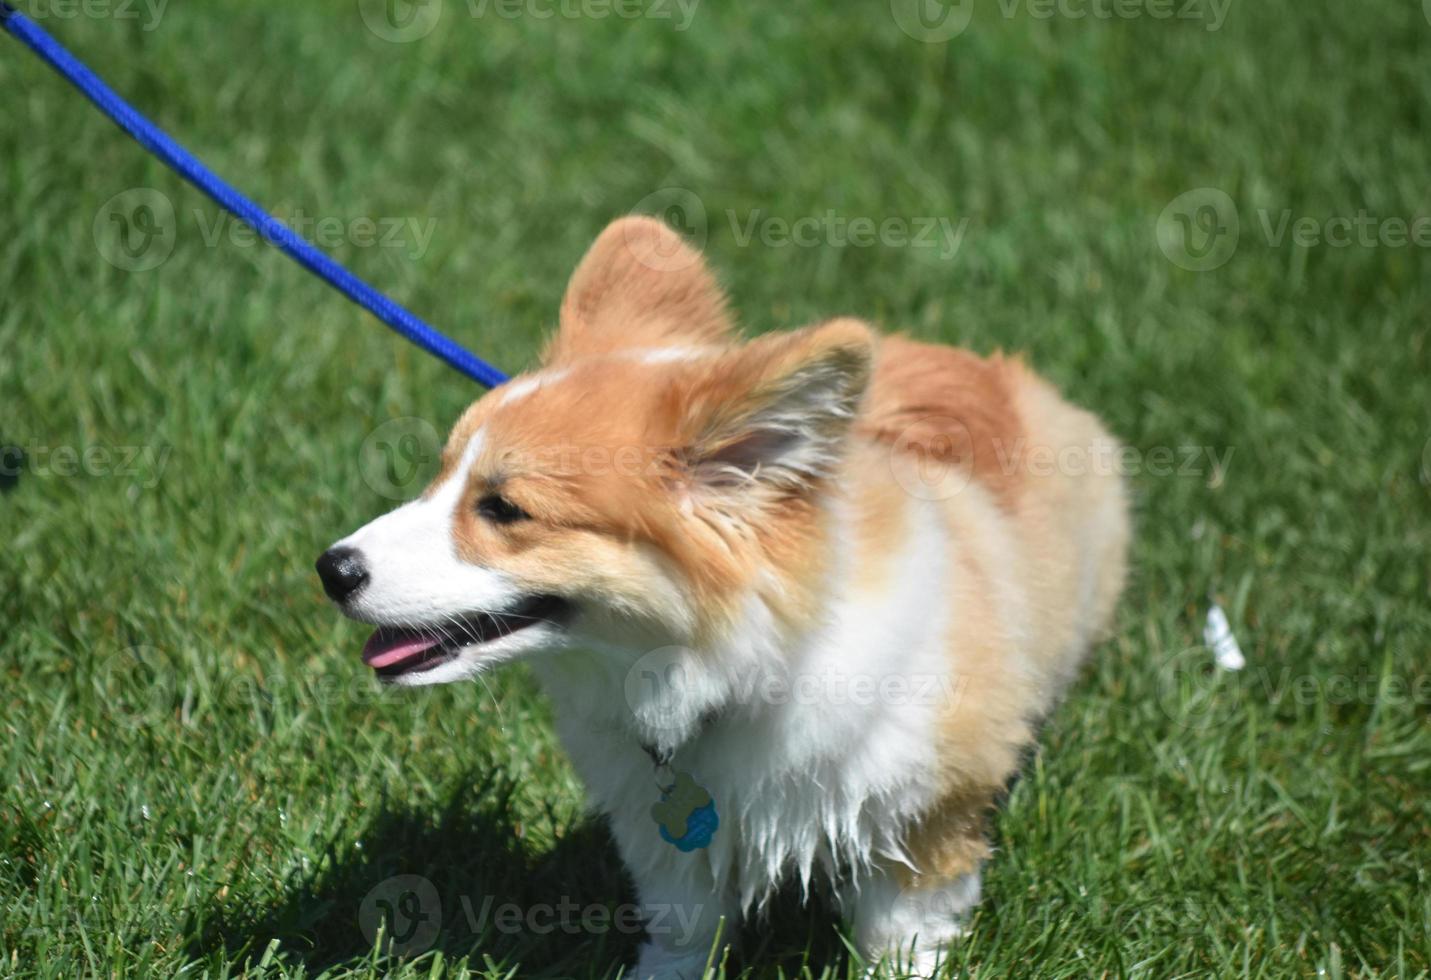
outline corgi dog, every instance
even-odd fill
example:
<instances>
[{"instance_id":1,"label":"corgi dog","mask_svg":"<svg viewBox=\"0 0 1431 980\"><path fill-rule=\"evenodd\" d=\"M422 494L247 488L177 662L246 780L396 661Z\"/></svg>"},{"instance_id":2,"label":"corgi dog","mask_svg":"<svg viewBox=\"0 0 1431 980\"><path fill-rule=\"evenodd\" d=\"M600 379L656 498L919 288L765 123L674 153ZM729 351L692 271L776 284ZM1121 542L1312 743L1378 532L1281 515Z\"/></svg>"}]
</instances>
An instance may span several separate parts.
<instances>
[{"instance_id":1,"label":"corgi dog","mask_svg":"<svg viewBox=\"0 0 1431 980\"><path fill-rule=\"evenodd\" d=\"M719 959L740 916L759 912L783 881L828 886L864 954L934 970L978 904L989 814L1034 741L1037 727L1108 624L1123 584L1130 526L1124 485L1113 468L1084 464L1116 453L1117 445L1092 415L1071 405L1020 362L885 335L852 318L744 341L735 336L725 297L698 251L658 220L628 216L603 231L575 271L540 366L479 398L455 424L433 483L418 497L340 541L317 562L324 589L345 615L376 627L362 658L390 686L457 682L522 658L553 702L559 736L595 807L604 813L645 910L677 910L689 929L649 928L634 977L697 978Z\"/></svg>"}]
</instances>

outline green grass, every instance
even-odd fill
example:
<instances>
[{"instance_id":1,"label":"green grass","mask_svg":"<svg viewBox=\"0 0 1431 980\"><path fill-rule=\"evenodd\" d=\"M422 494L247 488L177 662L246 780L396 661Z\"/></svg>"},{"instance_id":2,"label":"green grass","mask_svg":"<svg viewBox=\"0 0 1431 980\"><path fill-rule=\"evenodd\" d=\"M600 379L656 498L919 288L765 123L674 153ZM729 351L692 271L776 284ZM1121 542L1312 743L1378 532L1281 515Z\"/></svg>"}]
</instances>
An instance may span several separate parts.
<instances>
[{"instance_id":1,"label":"green grass","mask_svg":"<svg viewBox=\"0 0 1431 980\"><path fill-rule=\"evenodd\" d=\"M1269 239L1259 216L1417 218L1431 213L1431 24L1411 0L1234 2L1220 31L1189 20L1008 17L981 0L967 32L943 45L912 41L881 3L702 4L684 33L667 20L471 18L456 0L426 39L389 44L366 29L355 2L274 5L215 0L171 5L155 29L114 17L49 18L45 24L222 173L285 215L432 221L426 250L337 245L338 257L500 365L529 364L575 260L602 224L664 187L686 188L705 208L708 246L752 332L852 312L925 338L1020 351L1152 461L1158 447L1233 452L1225 477L1138 471L1136 567L1114 639L1099 648L996 824L999 846L960 966L977 976L1426 976L1431 969L1431 364L1431 257L1425 247L1309 247ZM381 695L356 659L363 632L325 607L310 562L329 542L388 507L363 444L389 418L419 418L442 432L475 394L473 386L384 331L269 248L204 240L216 213L8 39L0 45L0 439L27 454L0 500L5 539L0 565L0 975L615 976L639 940L616 929L542 935L471 929L462 902L631 902L618 861L551 735L549 709L520 667L470 687ZM955 258L914 247L781 247L741 238L752 213L788 221L833 210L841 217L970 219ZM858 972L828 911L784 903L729 974L844 976ZM1241 214L1240 247L1216 270L1193 273L1166 259L1154 230L1166 205L1196 187L1225 191ZM396 874L426 876L443 901L434 948L404 962L377 957L359 925L370 889ZM107 201L138 186L158 189L174 207L172 256L147 272L117 269ZM1244 673L1175 683L1180 668L1206 663L1199 636L1210 594L1226 606L1251 661ZM125 473L94 450L145 447L150 461ZM93 452L74 476L54 447Z\"/></svg>"}]
</instances>

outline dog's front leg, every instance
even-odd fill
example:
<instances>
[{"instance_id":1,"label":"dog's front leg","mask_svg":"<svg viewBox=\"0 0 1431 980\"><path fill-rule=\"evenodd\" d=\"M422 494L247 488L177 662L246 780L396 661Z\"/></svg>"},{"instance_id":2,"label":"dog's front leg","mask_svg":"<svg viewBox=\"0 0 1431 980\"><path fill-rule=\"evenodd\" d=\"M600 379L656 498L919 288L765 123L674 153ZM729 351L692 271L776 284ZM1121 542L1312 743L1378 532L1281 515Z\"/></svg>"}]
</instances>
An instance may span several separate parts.
<instances>
[{"instance_id":1,"label":"dog's front leg","mask_svg":"<svg viewBox=\"0 0 1431 980\"><path fill-rule=\"evenodd\" d=\"M718 965L735 929L738 905L726 884L715 879L702 853L681 853L659 838L654 843L665 850L643 854L633 861L628 853L627 867L632 868L648 938L641 950L635 970L629 975L636 980L701 980L706 974L707 963Z\"/></svg>"},{"instance_id":2,"label":"dog's front leg","mask_svg":"<svg viewBox=\"0 0 1431 980\"><path fill-rule=\"evenodd\" d=\"M863 876L857 887L845 890L846 911L862 953L872 963L882 960L900 976L934 977L948 958L951 944L958 940L981 897L980 870L944 876L922 876L913 880L889 869L877 869Z\"/></svg>"}]
</instances>

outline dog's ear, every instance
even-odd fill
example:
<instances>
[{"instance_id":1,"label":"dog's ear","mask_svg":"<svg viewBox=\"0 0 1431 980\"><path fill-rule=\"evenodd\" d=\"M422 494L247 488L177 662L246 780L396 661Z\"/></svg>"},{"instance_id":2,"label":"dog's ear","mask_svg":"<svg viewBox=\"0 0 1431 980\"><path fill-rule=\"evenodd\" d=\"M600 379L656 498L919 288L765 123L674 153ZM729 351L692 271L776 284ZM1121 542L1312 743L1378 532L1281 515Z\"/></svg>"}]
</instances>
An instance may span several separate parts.
<instances>
[{"instance_id":1,"label":"dog's ear","mask_svg":"<svg viewBox=\"0 0 1431 980\"><path fill-rule=\"evenodd\" d=\"M682 416L687 435L685 458L688 485L695 494L765 490L783 494L802 491L832 473L842 458L845 443L871 377L877 338L868 325L854 319L842 319L790 333L765 336L703 364L697 382L684 381Z\"/></svg>"},{"instance_id":2,"label":"dog's ear","mask_svg":"<svg viewBox=\"0 0 1431 980\"><path fill-rule=\"evenodd\" d=\"M614 221L601 233L574 272L561 307L559 330L549 343L543 359L549 366L581 357L613 353L623 349L705 346L727 342L731 327L724 294L709 271L700 253L665 224L653 218L631 216Z\"/></svg>"}]
</instances>

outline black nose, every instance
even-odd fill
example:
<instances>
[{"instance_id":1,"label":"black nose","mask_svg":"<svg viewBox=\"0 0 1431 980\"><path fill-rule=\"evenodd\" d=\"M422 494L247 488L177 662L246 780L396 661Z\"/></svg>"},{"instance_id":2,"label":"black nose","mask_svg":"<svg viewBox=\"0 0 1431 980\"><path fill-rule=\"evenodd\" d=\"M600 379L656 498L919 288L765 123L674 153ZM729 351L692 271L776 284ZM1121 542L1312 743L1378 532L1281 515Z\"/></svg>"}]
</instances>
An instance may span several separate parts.
<instances>
[{"instance_id":1,"label":"black nose","mask_svg":"<svg viewBox=\"0 0 1431 980\"><path fill-rule=\"evenodd\" d=\"M368 580L368 573L361 554L355 548L335 547L324 553L317 561L316 568L328 596L336 602L342 602L352 597Z\"/></svg>"}]
</instances>

